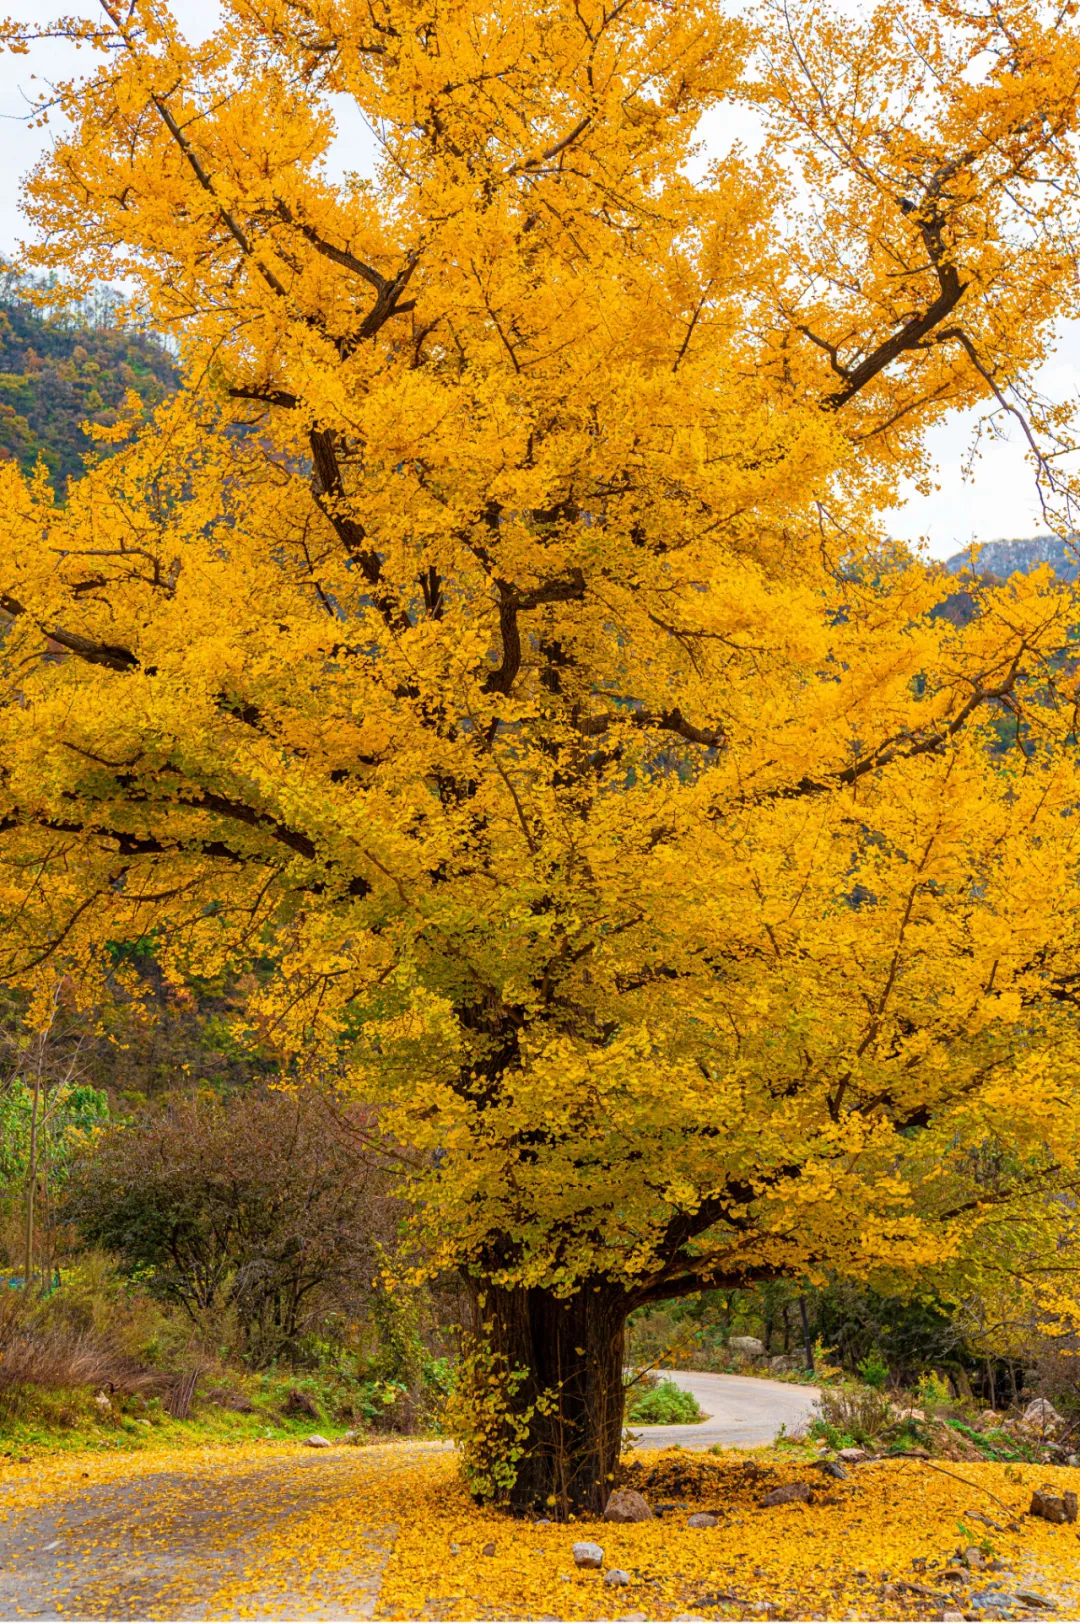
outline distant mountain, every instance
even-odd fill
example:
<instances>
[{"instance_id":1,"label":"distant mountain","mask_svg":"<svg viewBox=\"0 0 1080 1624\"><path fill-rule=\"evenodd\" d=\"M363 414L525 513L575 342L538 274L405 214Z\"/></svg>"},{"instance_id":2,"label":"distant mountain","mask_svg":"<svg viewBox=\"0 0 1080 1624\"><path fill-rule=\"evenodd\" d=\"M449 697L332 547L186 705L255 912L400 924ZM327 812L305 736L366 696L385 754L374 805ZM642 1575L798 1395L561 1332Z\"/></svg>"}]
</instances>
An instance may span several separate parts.
<instances>
[{"instance_id":1,"label":"distant mountain","mask_svg":"<svg viewBox=\"0 0 1080 1624\"><path fill-rule=\"evenodd\" d=\"M1005 579L1016 573L1029 573L1042 563L1050 564L1056 574L1064 580L1073 581L1080 577L1080 542L1066 546L1057 536L1046 535L1031 538L994 540L979 545L974 571L981 575L992 575ZM967 550L953 555L945 561L945 569L954 575L971 571L971 556Z\"/></svg>"},{"instance_id":2,"label":"distant mountain","mask_svg":"<svg viewBox=\"0 0 1080 1624\"><path fill-rule=\"evenodd\" d=\"M115 326L117 300L101 298L59 320L45 318L19 296L19 280L0 268L0 459L15 459L27 473L42 459L60 496L65 494L69 480L82 472L84 455L92 451L108 456L110 449L91 440L80 428L86 420L111 427L128 390L134 390L149 411L177 387L178 375L169 354L150 338Z\"/></svg>"}]
</instances>

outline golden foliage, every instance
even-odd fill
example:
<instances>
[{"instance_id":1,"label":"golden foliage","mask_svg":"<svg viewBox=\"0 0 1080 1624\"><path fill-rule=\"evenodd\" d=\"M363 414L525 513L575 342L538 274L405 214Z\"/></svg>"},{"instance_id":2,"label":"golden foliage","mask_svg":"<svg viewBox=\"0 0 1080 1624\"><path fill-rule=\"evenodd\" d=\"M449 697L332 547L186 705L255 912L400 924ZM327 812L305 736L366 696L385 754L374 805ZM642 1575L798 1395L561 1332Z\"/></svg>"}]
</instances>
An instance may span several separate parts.
<instances>
[{"instance_id":1,"label":"golden foliage","mask_svg":"<svg viewBox=\"0 0 1080 1624\"><path fill-rule=\"evenodd\" d=\"M778 4L742 21L703 1L470 6L402 0L233 0L217 33L193 48L160 0L62 27L105 53L88 80L57 91L70 124L27 187L43 235L29 258L84 283L117 272L183 352L189 388L57 507L45 486L4 469L1 890L4 974L44 992L62 970L91 994L112 968L105 944L150 934L171 977L258 963L249 1019L258 1040L348 1075L415 1159L411 1186L434 1259L558 1293L603 1275L640 1301L714 1283L833 1267L871 1275L992 1271L1016 1237L1066 1305L1074 1296L1059 1239L1078 1146L1076 601L1048 572L971 592L976 613L962 626L938 612L948 584L882 540L874 518L905 476L924 476L923 434L946 410L978 402L1022 416L1047 504L1067 509L1059 413L1024 392L1061 316L1073 312L1079 38L1071 17L1029 0L888 3L859 24ZM743 98L772 130L764 157L694 155L701 116ZM380 142L377 175L332 181L326 163L340 97L350 98ZM0 39L30 50L35 29L11 22Z\"/></svg>"}]
</instances>

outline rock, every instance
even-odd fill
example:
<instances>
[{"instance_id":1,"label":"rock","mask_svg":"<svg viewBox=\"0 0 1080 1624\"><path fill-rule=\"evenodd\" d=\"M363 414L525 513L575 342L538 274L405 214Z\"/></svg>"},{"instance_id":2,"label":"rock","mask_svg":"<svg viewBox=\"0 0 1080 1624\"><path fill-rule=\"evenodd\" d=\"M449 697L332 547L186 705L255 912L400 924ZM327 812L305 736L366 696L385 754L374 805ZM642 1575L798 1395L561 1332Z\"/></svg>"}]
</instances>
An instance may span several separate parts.
<instances>
[{"instance_id":1,"label":"rock","mask_svg":"<svg viewBox=\"0 0 1080 1624\"><path fill-rule=\"evenodd\" d=\"M980 1414L976 1422L976 1428L980 1431L996 1430L1000 1427L1002 1419L1001 1415L993 1409L988 1409Z\"/></svg>"},{"instance_id":2,"label":"rock","mask_svg":"<svg viewBox=\"0 0 1080 1624\"><path fill-rule=\"evenodd\" d=\"M552 1525L552 1519L545 1517L536 1518L535 1526Z\"/></svg>"},{"instance_id":3,"label":"rock","mask_svg":"<svg viewBox=\"0 0 1080 1624\"><path fill-rule=\"evenodd\" d=\"M812 1462L815 1468L832 1477L839 1480L846 1480L849 1475L842 1464L837 1461L826 1460Z\"/></svg>"},{"instance_id":4,"label":"rock","mask_svg":"<svg viewBox=\"0 0 1080 1624\"><path fill-rule=\"evenodd\" d=\"M630 1574L624 1570L616 1569L610 1569L604 1576L603 1582L605 1586L616 1587L627 1585L633 1582Z\"/></svg>"},{"instance_id":5,"label":"rock","mask_svg":"<svg viewBox=\"0 0 1080 1624\"><path fill-rule=\"evenodd\" d=\"M1037 1398L1029 1404L1023 1413L1022 1422L1025 1426L1036 1428L1044 1432L1054 1430L1064 1424L1063 1418L1057 1413L1050 1401L1044 1398Z\"/></svg>"},{"instance_id":6,"label":"rock","mask_svg":"<svg viewBox=\"0 0 1080 1624\"><path fill-rule=\"evenodd\" d=\"M653 1520L654 1514L643 1496L636 1490L625 1488L615 1490L609 1497L604 1513L604 1520L612 1523L629 1524Z\"/></svg>"},{"instance_id":7,"label":"rock","mask_svg":"<svg viewBox=\"0 0 1080 1624\"><path fill-rule=\"evenodd\" d=\"M1035 1490L1033 1494L1029 1514L1055 1524L1076 1523L1078 1510L1078 1498L1075 1492L1066 1490L1060 1495L1052 1488L1043 1487Z\"/></svg>"},{"instance_id":8,"label":"rock","mask_svg":"<svg viewBox=\"0 0 1080 1624\"><path fill-rule=\"evenodd\" d=\"M971 1606L980 1610L997 1611L1012 1610L1017 1604L1016 1598L1011 1594L993 1590L978 1592L973 1592L970 1601Z\"/></svg>"},{"instance_id":9,"label":"rock","mask_svg":"<svg viewBox=\"0 0 1080 1624\"><path fill-rule=\"evenodd\" d=\"M602 1547L592 1542L576 1542L571 1550L576 1567L584 1569L598 1569L602 1567L604 1551Z\"/></svg>"},{"instance_id":10,"label":"rock","mask_svg":"<svg viewBox=\"0 0 1080 1624\"><path fill-rule=\"evenodd\" d=\"M756 1359L764 1356L765 1350L763 1342L756 1337L744 1336L728 1338L727 1347L730 1352L742 1357Z\"/></svg>"},{"instance_id":11,"label":"rock","mask_svg":"<svg viewBox=\"0 0 1080 1624\"><path fill-rule=\"evenodd\" d=\"M306 1447L320 1449L332 1447L331 1442L321 1435L315 1434L301 1440Z\"/></svg>"},{"instance_id":12,"label":"rock","mask_svg":"<svg viewBox=\"0 0 1080 1624\"><path fill-rule=\"evenodd\" d=\"M925 1423L927 1414L921 1409L912 1407L900 1408L893 1406L892 1411L893 1417L897 1422L908 1421L916 1423Z\"/></svg>"},{"instance_id":13,"label":"rock","mask_svg":"<svg viewBox=\"0 0 1080 1624\"><path fill-rule=\"evenodd\" d=\"M1080 1455L1072 1454L1067 1457L1066 1465L1073 1468L1080 1467Z\"/></svg>"},{"instance_id":14,"label":"rock","mask_svg":"<svg viewBox=\"0 0 1080 1624\"><path fill-rule=\"evenodd\" d=\"M795 1372L805 1367L805 1359L794 1354L772 1356L768 1361L768 1368L779 1375Z\"/></svg>"},{"instance_id":15,"label":"rock","mask_svg":"<svg viewBox=\"0 0 1080 1624\"><path fill-rule=\"evenodd\" d=\"M982 1551L973 1546L969 1546L962 1552L962 1560L969 1570L977 1571L985 1567L985 1559Z\"/></svg>"},{"instance_id":16,"label":"rock","mask_svg":"<svg viewBox=\"0 0 1080 1624\"><path fill-rule=\"evenodd\" d=\"M103 1391L99 1391L95 1396L94 1402L96 1407L104 1414L111 1412L112 1406L109 1396Z\"/></svg>"},{"instance_id":17,"label":"rock","mask_svg":"<svg viewBox=\"0 0 1080 1624\"><path fill-rule=\"evenodd\" d=\"M648 1624L648 1615L641 1612L631 1612L633 1613L618 1616L616 1624Z\"/></svg>"},{"instance_id":18,"label":"rock","mask_svg":"<svg viewBox=\"0 0 1080 1624\"><path fill-rule=\"evenodd\" d=\"M854 1446L850 1446L840 1449L837 1453L840 1460L850 1464L854 1464L867 1459L867 1453L864 1449Z\"/></svg>"},{"instance_id":19,"label":"rock","mask_svg":"<svg viewBox=\"0 0 1080 1624\"><path fill-rule=\"evenodd\" d=\"M283 1413L289 1416L304 1416L314 1419L321 1419L320 1411L312 1398L298 1389L289 1390L283 1409Z\"/></svg>"},{"instance_id":20,"label":"rock","mask_svg":"<svg viewBox=\"0 0 1080 1624\"><path fill-rule=\"evenodd\" d=\"M449 1551L451 1555L456 1555L460 1554L461 1548L460 1544L455 1543L451 1543L449 1547Z\"/></svg>"},{"instance_id":21,"label":"rock","mask_svg":"<svg viewBox=\"0 0 1080 1624\"><path fill-rule=\"evenodd\" d=\"M720 1519L716 1516L707 1512L699 1512L688 1517L686 1527L694 1529L710 1528L718 1526Z\"/></svg>"},{"instance_id":22,"label":"rock","mask_svg":"<svg viewBox=\"0 0 1080 1624\"><path fill-rule=\"evenodd\" d=\"M760 1504L766 1508L795 1503L812 1503L812 1488L807 1484L800 1481L779 1486L765 1495Z\"/></svg>"},{"instance_id":23,"label":"rock","mask_svg":"<svg viewBox=\"0 0 1080 1624\"><path fill-rule=\"evenodd\" d=\"M1019 1588L1014 1594L1017 1601L1029 1608L1052 1610L1057 1609L1058 1603L1035 1592Z\"/></svg>"},{"instance_id":24,"label":"rock","mask_svg":"<svg viewBox=\"0 0 1080 1624\"><path fill-rule=\"evenodd\" d=\"M481 1556L490 1558L496 1555L496 1546L494 1542L488 1542L481 1548Z\"/></svg>"},{"instance_id":25,"label":"rock","mask_svg":"<svg viewBox=\"0 0 1080 1624\"><path fill-rule=\"evenodd\" d=\"M965 1614L955 1611L945 1611L942 1615L943 1624L964 1624Z\"/></svg>"}]
</instances>

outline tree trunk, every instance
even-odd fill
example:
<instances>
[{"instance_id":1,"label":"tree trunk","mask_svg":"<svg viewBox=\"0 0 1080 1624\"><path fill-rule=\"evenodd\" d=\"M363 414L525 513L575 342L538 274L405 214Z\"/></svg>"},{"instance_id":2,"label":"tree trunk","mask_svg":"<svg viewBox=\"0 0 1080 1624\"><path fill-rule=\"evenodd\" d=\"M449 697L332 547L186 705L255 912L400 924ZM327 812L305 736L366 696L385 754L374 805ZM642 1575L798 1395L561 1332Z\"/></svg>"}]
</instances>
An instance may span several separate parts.
<instances>
[{"instance_id":1,"label":"tree trunk","mask_svg":"<svg viewBox=\"0 0 1080 1624\"><path fill-rule=\"evenodd\" d=\"M505 1358L507 1370L528 1373L511 1398L511 1412L519 1416L549 1394L550 1409L532 1414L509 1504L522 1512L533 1508L561 1521L573 1513L601 1514L612 1487L622 1438L625 1323L630 1305L624 1290L604 1280L592 1280L567 1299L538 1288L483 1288L477 1302L478 1327L492 1352Z\"/></svg>"},{"instance_id":2,"label":"tree trunk","mask_svg":"<svg viewBox=\"0 0 1080 1624\"><path fill-rule=\"evenodd\" d=\"M24 1290L29 1295L32 1289L34 1248L34 1205L37 1177L38 1119L41 1081L40 1046L39 1055L33 1086L26 1196L24 1248Z\"/></svg>"}]
</instances>

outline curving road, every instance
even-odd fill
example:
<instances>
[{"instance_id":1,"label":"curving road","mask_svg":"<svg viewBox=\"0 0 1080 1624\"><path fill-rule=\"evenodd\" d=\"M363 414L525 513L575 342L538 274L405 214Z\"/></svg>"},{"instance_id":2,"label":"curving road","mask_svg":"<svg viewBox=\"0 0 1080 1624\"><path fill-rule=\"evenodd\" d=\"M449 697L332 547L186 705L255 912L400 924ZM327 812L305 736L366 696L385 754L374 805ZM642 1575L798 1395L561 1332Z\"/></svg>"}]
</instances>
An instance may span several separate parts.
<instances>
[{"instance_id":1,"label":"curving road","mask_svg":"<svg viewBox=\"0 0 1080 1624\"><path fill-rule=\"evenodd\" d=\"M708 1419L696 1424L632 1427L639 1449L661 1449L677 1443L687 1449L704 1449L716 1444L753 1447L771 1443L782 1424L790 1429L811 1419L813 1405L819 1394L818 1388L753 1377L701 1372L663 1371L661 1375L693 1394Z\"/></svg>"}]
</instances>

